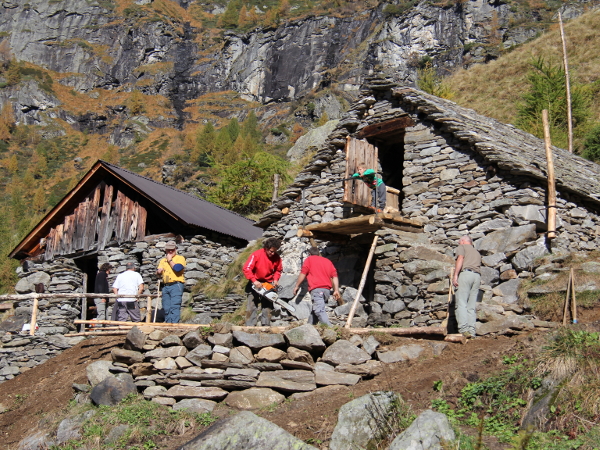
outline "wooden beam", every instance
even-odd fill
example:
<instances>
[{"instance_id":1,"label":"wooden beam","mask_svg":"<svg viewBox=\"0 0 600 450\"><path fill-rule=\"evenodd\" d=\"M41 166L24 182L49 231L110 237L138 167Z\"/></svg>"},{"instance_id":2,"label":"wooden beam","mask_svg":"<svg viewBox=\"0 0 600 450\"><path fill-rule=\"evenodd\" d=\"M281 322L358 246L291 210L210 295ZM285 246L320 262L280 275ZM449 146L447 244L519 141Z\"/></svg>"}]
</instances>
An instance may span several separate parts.
<instances>
[{"instance_id":1,"label":"wooden beam","mask_svg":"<svg viewBox=\"0 0 600 450\"><path fill-rule=\"evenodd\" d=\"M384 134L388 134L399 131L403 131L406 127L411 127L415 125L414 121L407 115L406 116L367 126L357 133L356 137L360 139L365 138L373 137Z\"/></svg>"},{"instance_id":2,"label":"wooden beam","mask_svg":"<svg viewBox=\"0 0 600 450\"><path fill-rule=\"evenodd\" d=\"M371 246L359 285L356 294L354 301L349 312L345 328L350 328L358 303L364 287L374 253L378 239L378 235L375 235Z\"/></svg>"},{"instance_id":3,"label":"wooden beam","mask_svg":"<svg viewBox=\"0 0 600 450\"><path fill-rule=\"evenodd\" d=\"M349 240L349 236L332 233L323 232L315 231L315 232L304 229L300 229L296 232L298 237L306 237L312 240L317 239L322 241L339 242L346 242Z\"/></svg>"},{"instance_id":4,"label":"wooden beam","mask_svg":"<svg viewBox=\"0 0 600 450\"><path fill-rule=\"evenodd\" d=\"M437 335L446 336L446 330L442 327L407 327L405 328L350 328L348 331L355 334L382 333L401 336L420 335ZM85 322L85 324L96 325L100 324L127 327L133 328L134 326L143 327L168 328L176 328L185 329L205 327L212 327L218 324L186 324L180 323L176 324L162 323L152 323L148 325L144 322L131 322L100 320L93 320L85 321L75 320L75 324L79 324ZM274 327L266 326L232 326L232 331L256 331L277 334L282 333L292 328L281 326Z\"/></svg>"}]
</instances>

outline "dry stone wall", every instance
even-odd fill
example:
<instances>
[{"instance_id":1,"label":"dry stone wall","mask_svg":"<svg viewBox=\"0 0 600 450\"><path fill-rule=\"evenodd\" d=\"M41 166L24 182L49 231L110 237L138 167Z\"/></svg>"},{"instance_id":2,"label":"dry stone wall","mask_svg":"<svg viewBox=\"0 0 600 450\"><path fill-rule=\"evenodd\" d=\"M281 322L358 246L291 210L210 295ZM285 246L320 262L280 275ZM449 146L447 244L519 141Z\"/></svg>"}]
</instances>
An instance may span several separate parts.
<instances>
[{"instance_id":1,"label":"dry stone wall","mask_svg":"<svg viewBox=\"0 0 600 450\"><path fill-rule=\"evenodd\" d=\"M224 401L230 406L240 409L256 409L283 402L287 396L300 397L317 389L335 385L355 385L363 379L375 377L384 370L385 364L439 355L448 344L443 342L400 339L393 345L382 345L376 336L349 335L342 339L333 328L318 328L308 324L286 330L283 334L260 333L255 334L233 329L232 324L220 323L208 328L176 333L144 327L132 329L127 336L123 348L112 349L112 363L105 361L93 362L87 369L89 381L93 388L90 394L92 401L101 404L102 392L106 387L103 382L113 376L129 376L138 389L147 399L178 409L186 408L198 412L212 411L218 402ZM79 396L79 401L87 401L86 394ZM76 386L83 393L88 388Z\"/></svg>"},{"instance_id":2,"label":"dry stone wall","mask_svg":"<svg viewBox=\"0 0 600 450\"><path fill-rule=\"evenodd\" d=\"M0 382L10 379L22 372L43 362L53 355L76 344L81 338L68 338L63 335L77 331L73 321L81 317L81 299L58 298L39 300L37 322L39 327L32 338L28 332L21 333L23 325L30 323L33 300L18 301L14 306L15 315L0 324ZM183 307L189 306L197 315L193 320L198 323L208 323L224 314L236 311L243 301L243 297L230 295L223 299L211 299L200 293L192 296L191 288L198 282L218 283L225 274L228 266L237 256L240 250L238 241L198 235L186 239L178 245L178 253L186 257L187 267ZM17 270L20 279L16 286L16 292L22 294L34 292L36 284L43 283L47 293L74 293L83 292L83 272L72 258L57 258L51 261L40 263L27 262ZM145 293L157 293L157 283L156 268L160 259L164 256L164 245L173 238L161 237L154 241L130 243L109 246L98 254L98 264L109 262L114 268L109 277L109 287L113 283L117 275L124 271L127 262L136 262L146 286ZM145 299L140 299L140 306L144 312L147 305ZM109 307L109 315L113 307Z\"/></svg>"}]
</instances>

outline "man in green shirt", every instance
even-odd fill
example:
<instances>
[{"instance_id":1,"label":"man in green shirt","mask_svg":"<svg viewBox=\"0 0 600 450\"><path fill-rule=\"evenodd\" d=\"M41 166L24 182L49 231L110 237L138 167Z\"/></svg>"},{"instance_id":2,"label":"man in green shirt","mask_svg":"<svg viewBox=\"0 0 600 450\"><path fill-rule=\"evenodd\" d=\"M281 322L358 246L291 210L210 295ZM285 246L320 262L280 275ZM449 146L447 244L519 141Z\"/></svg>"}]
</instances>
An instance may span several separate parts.
<instances>
[{"instance_id":1,"label":"man in green shirt","mask_svg":"<svg viewBox=\"0 0 600 450\"><path fill-rule=\"evenodd\" d=\"M352 175L353 178L361 179L372 191L372 205L378 213L379 212L383 211L386 205L386 187L381 178L376 176L376 172L372 169L368 169L364 163L362 163L357 166L357 172Z\"/></svg>"}]
</instances>

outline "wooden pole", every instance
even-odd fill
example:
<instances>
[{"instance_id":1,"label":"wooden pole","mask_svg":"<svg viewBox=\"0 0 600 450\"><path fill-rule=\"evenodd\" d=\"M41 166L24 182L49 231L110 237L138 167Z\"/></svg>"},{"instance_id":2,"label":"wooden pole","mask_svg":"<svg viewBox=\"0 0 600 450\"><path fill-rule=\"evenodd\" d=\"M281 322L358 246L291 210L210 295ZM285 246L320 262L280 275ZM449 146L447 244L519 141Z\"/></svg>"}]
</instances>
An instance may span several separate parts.
<instances>
[{"instance_id":1,"label":"wooden pole","mask_svg":"<svg viewBox=\"0 0 600 450\"><path fill-rule=\"evenodd\" d=\"M128 330L118 331L104 331L98 330L96 331L86 331L75 333L67 334L63 336L67 337L88 336L94 335L97 336L102 335L111 336L126 335L130 332Z\"/></svg>"},{"instance_id":2,"label":"wooden pole","mask_svg":"<svg viewBox=\"0 0 600 450\"><path fill-rule=\"evenodd\" d=\"M570 84L570 77L569 73L567 52L566 43L561 13L559 10L558 14L561 38L562 41L563 57L565 73L565 80L567 103L567 111L568 133L568 151L573 154L573 142L572 109L571 99Z\"/></svg>"},{"instance_id":3,"label":"wooden pole","mask_svg":"<svg viewBox=\"0 0 600 450\"><path fill-rule=\"evenodd\" d=\"M377 243L378 237L379 236L375 235L371 246L365 266L355 298L349 313L345 328L350 328L358 303L366 282L366 279Z\"/></svg>"},{"instance_id":4,"label":"wooden pole","mask_svg":"<svg viewBox=\"0 0 600 450\"><path fill-rule=\"evenodd\" d=\"M274 173L274 183L272 199L272 203L274 203L278 196L278 190L280 178L280 175L276 173L275 175Z\"/></svg>"},{"instance_id":5,"label":"wooden pole","mask_svg":"<svg viewBox=\"0 0 600 450\"><path fill-rule=\"evenodd\" d=\"M448 325L449 325L450 311L452 299L452 297L454 294L453 286L452 281L453 281L454 269L452 269L449 276L449 289L447 307L447 312L446 317L444 321L442 321L441 325L447 329Z\"/></svg>"},{"instance_id":6,"label":"wooden pole","mask_svg":"<svg viewBox=\"0 0 600 450\"><path fill-rule=\"evenodd\" d=\"M81 301L81 319L86 321L87 317L87 298L82 296ZM87 275L85 272L83 275L82 285L83 293L87 293ZM84 331L85 327L84 325L80 325L80 327L79 331L82 332Z\"/></svg>"},{"instance_id":7,"label":"wooden pole","mask_svg":"<svg viewBox=\"0 0 600 450\"><path fill-rule=\"evenodd\" d=\"M568 307L570 302L571 294L570 296L572 277L571 279L572 273L573 272L570 272L569 277L566 296L563 311L563 326L567 326L567 319Z\"/></svg>"},{"instance_id":8,"label":"wooden pole","mask_svg":"<svg viewBox=\"0 0 600 450\"><path fill-rule=\"evenodd\" d=\"M0 296L0 300L17 300L17 301L37 298L41 299L50 298L81 299L79 298L107 298L111 299L122 298L141 298L147 296L153 297L154 298L158 296L157 294L139 294L141 295L133 294L125 294L117 295L119 294L85 293L30 293L28 294L6 294Z\"/></svg>"},{"instance_id":9,"label":"wooden pole","mask_svg":"<svg viewBox=\"0 0 600 450\"><path fill-rule=\"evenodd\" d=\"M158 281L157 286L157 298L156 305L154 311L153 321L151 322L155 323L159 304L159 301L161 297L161 293L160 288L161 281Z\"/></svg>"},{"instance_id":10,"label":"wooden pole","mask_svg":"<svg viewBox=\"0 0 600 450\"><path fill-rule=\"evenodd\" d=\"M573 324L578 324L577 313L576 299L575 280L574 270L572 267L571 269L571 293L572 297L571 310Z\"/></svg>"},{"instance_id":11,"label":"wooden pole","mask_svg":"<svg viewBox=\"0 0 600 450\"><path fill-rule=\"evenodd\" d=\"M147 297L147 305L146 318L146 322L149 323L151 322L152 308L152 299L151 297Z\"/></svg>"},{"instance_id":12,"label":"wooden pole","mask_svg":"<svg viewBox=\"0 0 600 450\"><path fill-rule=\"evenodd\" d=\"M419 335L437 335L446 336L446 330L442 327L407 327L405 328L350 328L349 331L355 334L380 333L402 336ZM290 327L248 326L232 326L232 331L255 331L273 333L277 334L282 333L290 329ZM115 321L86 321L76 320L75 324L85 323L86 324L104 324L124 327L123 331L127 331L126 328L131 328L135 326L144 327L146 323ZM206 327L214 327L210 324L181 324L155 323L150 327L161 328L177 328L184 329Z\"/></svg>"},{"instance_id":13,"label":"wooden pole","mask_svg":"<svg viewBox=\"0 0 600 450\"><path fill-rule=\"evenodd\" d=\"M30 335L33 336L35 335L35 331L37 319L38 307L38 300L37 295L34 299L32 309L32 315L30 329Z\"/></svg>"},{"instance_id":14,"label":"wooden pole","mask_svg":"<svg viewBox=\"0 0 600 450\"><path fill-rule=\"evenodd\" d=\"M556 237L556 194L554 170L553 157L551 146L551 142L548 118L548 110L542 110L542 116L544 132L545 147L548 170L548 186L547 195L548 199L547 218L547 238L552 239Z\"/></svg>"}]
</instances>

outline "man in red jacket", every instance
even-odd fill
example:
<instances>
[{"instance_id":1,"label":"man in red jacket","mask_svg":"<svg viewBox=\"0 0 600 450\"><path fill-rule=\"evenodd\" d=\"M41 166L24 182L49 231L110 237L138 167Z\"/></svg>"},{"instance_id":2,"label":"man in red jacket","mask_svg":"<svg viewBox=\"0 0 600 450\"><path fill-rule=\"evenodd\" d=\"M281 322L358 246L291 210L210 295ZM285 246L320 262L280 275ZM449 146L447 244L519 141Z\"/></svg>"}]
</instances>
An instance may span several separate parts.
<instances>
[{"instance_id":1,"label":"man in red jacket","mask_svg":"<svg viewBox=\"0 0 600 450\"><path fill-rule=\"evenodd\" d=\"M330 291L333 286L333 296L339 302L341 298L339 291L339 284L337 271L331 261L321 256L317 247L311 247L308 251L310 255L303 264L293 292L294 297L304 279L308 277L308 287L313 304L311 314L308 319L308 324L315 324L315 319L322 323L331 326L325 307L330 295Z\"/></svg>"},{"instance_id":2,"label":"man in red jacket","mask_svg":"<svg viewBox=\"0 0 600 450\"><path fill-rule=\"evenodd\" d=\"M263 244L263 248L252 253L243 266L243 272L245 276L249 281L246 287L247 296L246 319L246 326L255 326L257 322L258 316L257 312L259 303L262 307L261 322L263 326L270 326L271 317L272 303L260 295L252 289L252 285L259 289L262 287L262 283L267 282L277 287L282 271L282 262L280 257L277 252L281 245L281 240L276 238L267 238Z\"/></svg>"}]
</instances>

